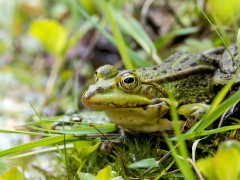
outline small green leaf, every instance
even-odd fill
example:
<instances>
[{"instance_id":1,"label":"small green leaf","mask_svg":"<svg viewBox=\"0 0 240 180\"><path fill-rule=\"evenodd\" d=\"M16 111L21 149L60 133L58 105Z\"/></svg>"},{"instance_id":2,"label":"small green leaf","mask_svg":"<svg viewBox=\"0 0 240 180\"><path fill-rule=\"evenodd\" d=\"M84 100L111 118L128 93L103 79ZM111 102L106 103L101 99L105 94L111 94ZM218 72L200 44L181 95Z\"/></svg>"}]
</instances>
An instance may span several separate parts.
<instances>
[{"instance_id":1,"label":"small green leaf","mask_svg":"<svg viewBox=\"0 0 240 180\"><path fill-rule=\"evenodd\" d=\"M97 12L97 10L98 6L96 6L95 2L96 4L95 0L79 0L80 5L90 14L93 14Z\"/></svg>"},{"instance_id":2,"label":"small green leaf","mask_svg":"<svg viewBox=\"0 0 240 180\"><path fill-rule=\"evenodd\" d=\"M78 153L81 158L86 158L92 154L92 153L96 152L101 142L101 139L99 138L94 139L96 140L90 141L80 141L74 142L74 145Z\"/></svg>"},{"instance_id":3,"label":"small green leaf","mask_svg":"<svg viewBox=\"0 0 240 180\"><path fill-rule=\"evenodd\" d=\"M234 140L230 140L223 142L219 147L218 151L226 151L230 149L234 148L238 150L240 153L240 143L238 141Z\"/></svg>"},{"instance_id":4,"label":"small green leaf","mask_svg":"<svg viewBox=\"0 0 240 180\"><path fill-rule=\"evenodd\" d=\"M217 177L214 170L214 166L212 162L212 160L209 156L208 158L198 160L197 162L197 166L202 173L207 177L210 179L217 179Z\"/></svg>"},{"instance_id":5,"label":"small green leaf","mask_svg":"<svg viewBox=\"0 0 240 180\"><path fill-rule=\"evenodd\" d=\"M232 1L226 0L209 0L207 3L207 11L214 16L214 17L217 21L223 25L226 25L231 23L237 20L240 6L240 1L238 0L230 0Z\"/></svg>"},{"instance_id":6,"label":"small green leaf","mask_svg":"<svg viewBox=\"0 0 240 180\"><path fill-rule=\"evenodd\" d=\"M153 158L146 158L148 159L144 159L137 162L133 163L127 166L130 168L147 168L154 167L158 167L158 165L157 161Z\"/></svg>"},{"instance_id":7,"label":"small green leaf","mask_svg":"<svg viewBox=\"0 0 240 180\"><path fill-rule=\"evenodd\" d=\"M230 141L228 142L224 142L218 150L214 157L213 158L209 158L201 159L197 161L197 166L207 179L229 180L238 180L240 177L240 165L239 167L240 161L240 156L239 143L235 141Z\"/></svg>"},{"instance_id":8,"label":"small green leaf","mask_svg":"<svg viewBox=\"0 0 240 180\"><path fill-rule=\"evenodd\" d=\"M29 32L29 33L35 37L41 42L48 52L53 54L55 55L62 56L64 53L66 49L68 42L69 31L66 28L56 21L48 19L43 19L41 20L37 20L33 21L30 27Z\"/></svg>"},{"instance_id":9,"label":"small green leaf","mask_svg":"<svg viewBox=\"0 0 240 180\"><path fill-rule=\"evenodd\" d=\"M112 168L109 164L108 166L99 171L96 177L96 180L110 180L111 178L111 172Z\"/></svg>"},{"instance_id":10,"label":"small green leaf","mask_svg":"<svg viewBox=\"0 0 240 180\"><path fill-rule=\"evenodd\" d=\"M0 180L25 180L25 178L22 172L21 172L16 168L18 167L14 167L9 170L4 172L4 173L1 177L0 175Z\"/></svg>"}]
</instances>

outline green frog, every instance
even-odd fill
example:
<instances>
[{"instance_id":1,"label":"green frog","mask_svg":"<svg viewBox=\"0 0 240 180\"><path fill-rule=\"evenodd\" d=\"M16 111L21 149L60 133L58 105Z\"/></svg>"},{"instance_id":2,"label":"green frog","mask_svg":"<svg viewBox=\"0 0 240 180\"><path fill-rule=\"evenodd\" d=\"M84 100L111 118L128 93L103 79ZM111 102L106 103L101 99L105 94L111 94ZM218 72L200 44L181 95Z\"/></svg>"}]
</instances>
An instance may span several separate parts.
<instances>
[{"instance_id":1,"label":"green frog","mask_svg":"<svg viewBox=\"0 0 240 180\"><path fill-rule=\"evenodd\" d=\"M170 105L175 106L180 118L178 122L180 128L189 128L204 115L209 108L209 105L219 89L230 80L226 77L229 73L223 66L220 68L218 67L226 62L222 59L222 50L215 52L210 52L193 54L181 53L175 53L165 60L162 64L151 67L129 70L124 70L120 71L110 65L103 66L97 69L95 73L95 83L89 87L82 97L82 101L84 105L93 109L105 111L110 120L124 128L134 131L147 133L154 132L171 131L173 128L173 122L170 117ZM234 69L233 66L230 62L229 67ZM228 57L229 63L232 59Z\"/></svg>"}]
</instances>

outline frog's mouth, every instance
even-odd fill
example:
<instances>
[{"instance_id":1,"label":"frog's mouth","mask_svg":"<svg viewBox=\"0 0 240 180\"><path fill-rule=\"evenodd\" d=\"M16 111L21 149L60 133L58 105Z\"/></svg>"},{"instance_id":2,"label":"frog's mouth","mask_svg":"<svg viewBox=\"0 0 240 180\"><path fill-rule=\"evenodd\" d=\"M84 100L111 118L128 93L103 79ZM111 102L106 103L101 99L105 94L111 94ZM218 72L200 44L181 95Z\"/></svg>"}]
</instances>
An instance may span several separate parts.
<instances>
[{"instance_id":1,"label":"frog's mouth","mask_svg":"<svg viewBox=\"0 0 240 180\"><path fill-rule=\"evenodd\" d=\"M86 106L93 109L100 110L110 109L121 108L147 108L149 104L150 105L153 104L153 100L147 98L139 95L129 94L131 95L126 94L122 95L122 94L115 95L109 94L96 94L93 96L88 95L88 93L87 91L83 94L82 99L82 103Z\"/></svg>"}]
</instances>

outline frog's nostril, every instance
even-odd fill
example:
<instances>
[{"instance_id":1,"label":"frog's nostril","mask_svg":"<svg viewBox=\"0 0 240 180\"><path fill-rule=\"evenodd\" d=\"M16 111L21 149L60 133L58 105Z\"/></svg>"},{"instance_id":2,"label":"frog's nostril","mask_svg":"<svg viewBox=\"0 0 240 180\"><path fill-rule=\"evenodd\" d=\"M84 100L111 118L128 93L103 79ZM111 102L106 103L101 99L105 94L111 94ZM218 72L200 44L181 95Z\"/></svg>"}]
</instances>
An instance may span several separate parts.
<instances>
[{"instance_id":1,"label":"frog's nostril","mask_svg":"<svg viewBox=\"0 0 240 180\"><path fill-rule=\"evenodd\" d=\"M94 90L93 91L90 87L83 95L83 98L87 100L88 100L92 97L98 93L100 93L104 90L103 89L102 87L98 87Z\"/></svg>"},{"instance_id":2,"label":"frog's nostril","mask_svg":"<svg viewBox=\"0 0 240 180\"><path fill-rule=\"evenodd\" d=\"M100 87L97 87L96 91L99 92L100 92L104 89L103 88L99 86Z\"/></svg>"}]
</instances>

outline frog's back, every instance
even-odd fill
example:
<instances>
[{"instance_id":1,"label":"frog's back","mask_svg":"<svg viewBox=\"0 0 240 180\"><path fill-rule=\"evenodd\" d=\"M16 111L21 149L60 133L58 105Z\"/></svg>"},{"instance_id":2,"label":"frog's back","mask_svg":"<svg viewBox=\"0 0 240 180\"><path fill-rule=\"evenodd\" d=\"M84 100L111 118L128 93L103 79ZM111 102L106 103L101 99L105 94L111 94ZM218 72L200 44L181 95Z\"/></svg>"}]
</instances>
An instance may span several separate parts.
<instances>
[{"instance_id":1,"label":"frog's back","mask_svg":"<svg viewBox=\"0 0 240 180\"><path fill-rule=\"evenodd\" d=\"M169 91L171 91L175 98L180 104L201 102L208 103L211 101L214 96L212 89L212 78L214 73L218 67L219 62L219 58L217 58L213 55L208 56L208 55L201 53L197 54L177 53L167 58L162 64L147 68L142 68L134 70L139 77L142 84L146 84L151 85L157 88L162 92L164 92L164 98L168 96Z\"/></svg>"},{"instance_id":2,"label":"frog's back","mask_svg":"<svg viewBox=\"0 0 240 180\"><path fill-rule=\"evenodd\" d=\"M203 73L204 70L212 72L217 68L219 63L219 59L214 56L209 56L202 53L194 54L190 54L182 52L178 52L170 56L165 60L164 60L162 64L146 68L142 68L135 70L136 72L143 81L155 80L160 79L164 80L166 76L170 77L174 77L173 80L184 78L181 75L187 74L183 72L189 72L189 75L185 75L188 76L192 74ZM204 68L200 69L202 68L200 67L206 67Z\"/></svg>"},{"instance_id":3,"label":"frog's back","mask_svg":"<svg viewBox=\"0 0 240 180\"><path fill-rule=\"evenodd\" d=\"M227 50L224 51L220 59L219 66L219 68L215 71L213 81L214 87L214 91L218 92L222 87L228 83L233 79L234 79L234 83L232 89L232 91L239 89L240 83L240 73L239 69L240 65L240 58L239 56L237 44L233 44L233 45L229 47L229 51Z\"/></svg>"}]
</instances>

